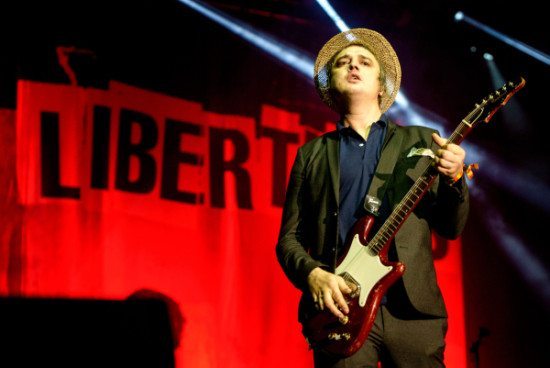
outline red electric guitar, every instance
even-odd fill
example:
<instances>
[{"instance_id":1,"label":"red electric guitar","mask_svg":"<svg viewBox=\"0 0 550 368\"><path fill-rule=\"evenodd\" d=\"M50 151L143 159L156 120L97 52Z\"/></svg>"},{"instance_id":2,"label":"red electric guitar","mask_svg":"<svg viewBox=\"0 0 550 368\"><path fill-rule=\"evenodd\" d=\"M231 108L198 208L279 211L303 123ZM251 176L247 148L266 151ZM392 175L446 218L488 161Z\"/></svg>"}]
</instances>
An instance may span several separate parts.
<instances>
[{"instance_id":1,"label":"red electric guitar","mask_svg":"<svg viewBox=\"0 0 550 368\"><path fill-rule=\"evenodd\" d=\"M326 308L322 311L317 310L309 292L303 294L300 304L299 312L302 331L311 347L339 356L350 356L359 349L367 338L373 324L383 296L391 285L401 277L405 271L405 265L400 262L390 262L387 256L390 245L397 232L431 186L439 173L430 162L420 176L373 237L368 234L376 219L368 214L356 222L352 231L351 241L346 245L346 251L337 266L335 273L343 277L353 291L345 297L349 307L349 312L341 321ZM487 123L499 108L505 105L512 96L526 84L522 77L518 83L509 82L482 100L461 122L448 139L449 143L460 144L475 126L482 121Z\"/></svg>"}]
</instances>

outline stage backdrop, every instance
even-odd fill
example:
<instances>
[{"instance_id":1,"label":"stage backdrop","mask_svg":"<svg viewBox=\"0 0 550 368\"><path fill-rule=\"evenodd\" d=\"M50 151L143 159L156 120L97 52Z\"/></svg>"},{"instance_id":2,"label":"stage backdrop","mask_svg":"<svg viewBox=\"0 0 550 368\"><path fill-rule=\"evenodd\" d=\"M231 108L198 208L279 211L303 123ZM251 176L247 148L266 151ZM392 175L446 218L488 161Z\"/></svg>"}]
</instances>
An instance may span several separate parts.
<instances>
[{"instance_id":1,"label":"stage backdrop","mask_svg":"<svg viewBox=\"0 0 550 368\"><path fill-rule=\"evenodd\" d=\"M0 226L0 293L7 295L82 298L125 299L137 290L146 288L164 294L178 304L184 322L176 357L178 367L312 367L311 357L296 319L299 294L286 279L277 263L274 250L288 175L296 150L300 144L320 133L301 125L300 115L263 104L259 119L244 116L224 115L205 111L201 104L113 82L106 90L27 81L18 81L16 111L3 110L0 115L1 190L2 222ZM449 368L466 367L460 241L447 242L434 237L437 272L449 308L450 320L446 361Z\"/></svg>"}]
</instances>

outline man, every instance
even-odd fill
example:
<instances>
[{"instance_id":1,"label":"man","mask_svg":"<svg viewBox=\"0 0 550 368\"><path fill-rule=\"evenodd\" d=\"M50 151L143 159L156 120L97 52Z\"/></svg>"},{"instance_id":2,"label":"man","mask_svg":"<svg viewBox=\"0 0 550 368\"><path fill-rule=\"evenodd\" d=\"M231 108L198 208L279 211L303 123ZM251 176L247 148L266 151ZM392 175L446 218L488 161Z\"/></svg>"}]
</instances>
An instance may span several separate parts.
<instances>
[{"instance_id":1,"label":"man","mask_svg":"<svg viewBox=\"0 0 550 368\"><path fill-rule=\"evenodd\" d=\"M319 52L315 65L315 84L322 100L341 115L336 131L330 132L307 143L299 149L291 172L277 248L277 256L285 273L294 285L309 294L319 309L327 309L340 319L350 311L344 298L351 290L342 277L334 274L338 259L343 256L353 224L368 213L367 198L377 197L382 203L377 220L378 227L408 191L423 169L421 164L433 151L438 177L418 205L402 225L391 244L388 258L405 263L406 270L402 278L392 285L384 297L367 340L357 352L346 358L325 353L320 349L314 350L315 367L377 367L379 360L385 367L444 367L443 356L447 323L445 306L437 283L431 250L431 229L447 238L456 238L465 226L468 210L468 191L462 175L465 151L457 145L449 144L434 131L423 127L402 127L392 123L384 113L394 101L400 85L401 69L395 50L383 36L372 30L360 28L340 33L328 41Z\"/></svg>"}]
</instances>

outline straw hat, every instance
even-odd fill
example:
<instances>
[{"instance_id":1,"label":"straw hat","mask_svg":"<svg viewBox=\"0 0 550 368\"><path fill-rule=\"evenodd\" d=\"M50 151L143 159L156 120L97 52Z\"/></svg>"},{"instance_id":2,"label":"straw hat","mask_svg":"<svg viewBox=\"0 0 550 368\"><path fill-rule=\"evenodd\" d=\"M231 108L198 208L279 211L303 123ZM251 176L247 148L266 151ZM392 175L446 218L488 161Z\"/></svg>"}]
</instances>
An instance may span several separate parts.
<instances>
[{"instance_id":1,"label":"straw hat","mask_svg":"<svg viewBox=\"0 0 550 368\"><path fill-rule=\"evenodd\" d=\"M381 98L381 111L384 112L391 106L395 99L400 86L401 78L401 67L396 53L393 48L383 35L377 32L366 28L355 28L338 34L331 38L321 49L317 57L314 67L314 80L316 88L322 100L330 107L335 110L336 106L329 92L330 88L329 71L332 65L327 65L336 54L345 48L351 45L362 45L372 52L386 73L385 91Z\"/></svg>"}]
</instances>

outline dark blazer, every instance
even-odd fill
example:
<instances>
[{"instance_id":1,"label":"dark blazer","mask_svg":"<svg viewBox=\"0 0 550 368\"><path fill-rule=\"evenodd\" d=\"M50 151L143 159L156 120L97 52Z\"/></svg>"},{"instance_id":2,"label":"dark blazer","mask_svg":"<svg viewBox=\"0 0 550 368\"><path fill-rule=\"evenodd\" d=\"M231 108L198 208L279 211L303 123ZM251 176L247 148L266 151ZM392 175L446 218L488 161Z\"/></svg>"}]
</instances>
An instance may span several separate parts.
<instances>
[{"instance_id":1,"label":"dark blazer","mask_svg":"<svg viewBox=\"0 0 550 368\"><path fill-rule=\"evenodd\" d=\"M298 150L289 180L278 243L276 249L278 259L285 273L294 285L304 291L308 291L307 276L316 266L333 271L343 247L338 244L339 162L339 132L333 131L316 138L304 145ZM466 222L469 207L467 187L463 178L453 186L437 178L434 184L402 226L396 235L394 242L397 258L407 265L402 284L413 307L421 313L442 317L446 316L445 306L436 279L431 246L431 230L433 229L442 237L452 239L460 234ZM428 159L419 155L407 157L412 148L431 148L435 151L438 147L433 141L431 135L434 130L422 127L402 127L389 122L374 180L379 182L375 189L372 185L368 193L385 199L391 208L397 205L423 171Z\"/></svg>"}]
</instances>

